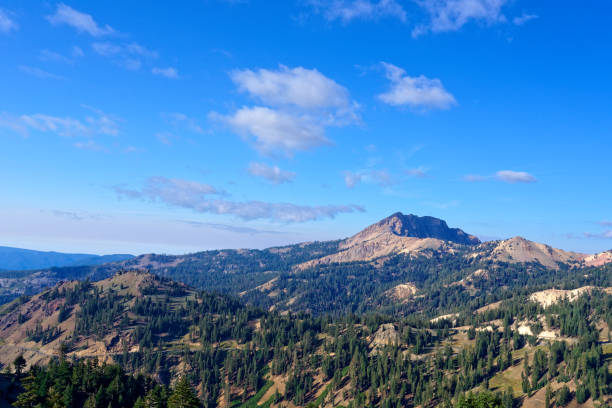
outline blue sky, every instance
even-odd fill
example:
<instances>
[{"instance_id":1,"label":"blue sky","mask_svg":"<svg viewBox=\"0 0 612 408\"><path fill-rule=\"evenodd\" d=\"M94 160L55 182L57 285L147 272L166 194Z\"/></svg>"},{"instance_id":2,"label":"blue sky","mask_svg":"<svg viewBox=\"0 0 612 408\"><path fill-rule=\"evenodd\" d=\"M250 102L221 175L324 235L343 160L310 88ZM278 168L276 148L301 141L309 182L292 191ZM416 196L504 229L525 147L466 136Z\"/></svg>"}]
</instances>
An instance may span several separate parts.
<instances>
[{"instance_id":1,"label":"blue sky","mask_svg":"<svg viewBox=\"0 0 612 408\"><path fill-rule=\"evenodd\" d=\"M46 2L0 1L0 190L0 244L38 249L103 253L183 252L222 247L264 247L309 240L345 237L396 211L435 216L487 240L518 235L565 249L596 252L612 248L612 140L610 57L612 53L611 4L591 1L580 6L567 2L511 0L341 0L227 1L203 0L188 2L119 2Z\"/></svg>"}]
</instances>

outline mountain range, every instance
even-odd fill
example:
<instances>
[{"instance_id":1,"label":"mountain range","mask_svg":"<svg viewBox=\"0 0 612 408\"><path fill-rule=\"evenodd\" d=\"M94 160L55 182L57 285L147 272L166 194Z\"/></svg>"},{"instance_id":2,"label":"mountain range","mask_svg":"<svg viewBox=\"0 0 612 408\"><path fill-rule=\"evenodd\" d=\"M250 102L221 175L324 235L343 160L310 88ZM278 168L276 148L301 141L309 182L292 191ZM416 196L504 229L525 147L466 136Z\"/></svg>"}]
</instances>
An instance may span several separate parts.
<instances>
[{"instance_id":1,"label":"mountain range","mask_svg":"<svg viewBox=\"0 0 612 408\"><path fill-rule=\"evenodd\" d=\"M27 249L0 246L0 270L29 270L56 267L72 266L95 265L126 260L132 258L134 255L122 254L100 255L69 253L65 253L50 251L39 251Z\"/></svg>"},{"instance_id":2,"label":"mountain range","mask_svg":"<svg viewBox=\"0 0 612 408\"><path fill-rule=\"evenodd\" d=\"M74 279L105 279L122 270L143 270L199 288L238 296L248 303L270 309L323 313L403 308L406 312L423 307L423 295L428 292L439 294L450 291L456 296L467 296L475 302L482 302L494 287L499 297L504 289L531 280L541 286L553 281L577 279L586 285L600 284L591 278L584 278L586 271L607 266L612 262L612 251L592 255L565 251L518 237L503 240L484 242L458 228L449 228L445 221L436 218L402 214L398 212L345 239L333 241L310 242L261 250L245 249L212 250L177 256L148 254L99 265L58 267L21 272L0 272L0 297L6 301L22 294L33 294L60 281Z\"/></svg>"}]
</instances>

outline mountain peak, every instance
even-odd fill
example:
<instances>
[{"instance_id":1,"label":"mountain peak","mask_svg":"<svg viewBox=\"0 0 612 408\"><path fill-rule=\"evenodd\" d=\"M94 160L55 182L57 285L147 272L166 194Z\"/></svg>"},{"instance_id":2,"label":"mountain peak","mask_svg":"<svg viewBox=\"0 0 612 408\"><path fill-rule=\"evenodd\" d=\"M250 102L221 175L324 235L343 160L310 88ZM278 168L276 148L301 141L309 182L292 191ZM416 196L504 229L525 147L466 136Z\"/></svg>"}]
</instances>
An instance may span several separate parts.
<instances>
[{"instance_id":1,"label":"mountain peak","mask_svg":"<svg viewBox=\"0 0 612 408\"><path fill-rule=\"evenodd\" d=\"M466 245L475 245L481 243L477 237L468 234L457 228L449 228L445 221L431 216L419 216L412 214L406 215L400 212L396 212L390 216L374 224L366 229L373 233L373 230L388 231L398 236L406 237L425 238L434 238Z\"/></svg>"}]
</instances>

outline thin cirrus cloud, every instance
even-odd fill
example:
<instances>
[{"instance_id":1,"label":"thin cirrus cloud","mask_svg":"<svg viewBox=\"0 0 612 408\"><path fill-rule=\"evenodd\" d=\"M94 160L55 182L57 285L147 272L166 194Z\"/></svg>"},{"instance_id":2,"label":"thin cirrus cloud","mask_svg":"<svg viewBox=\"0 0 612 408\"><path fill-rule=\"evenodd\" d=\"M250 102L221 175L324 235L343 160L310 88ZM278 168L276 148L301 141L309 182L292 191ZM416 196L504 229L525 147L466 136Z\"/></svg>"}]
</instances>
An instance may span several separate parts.
<instances>
[{"instance_id":1,"label":"thin cirrus cloud","mask_svg":"<svg viewBox=\"0 0 612 408\"><path fill-rule=\"evenodd\" d=\"M519 26L523 25L532 20L539 18L539 16L535 14L531 14L523 12L524 13L520 16L515 17L512 19L512 23L517 26Z\"/></svg>"},{"instance_id":2,"label":"thin cirrus cloud","mask_svg":"<svg viewBox=\"0 0 612 408\"><path fill-rule=\"evenodd\" d=\"M278 184L289 183L293 181L296 175L296 173L290 171L282 170L277 166L270 166L264 163L252 162L249 166L248 171L251 175L263 178L274 184Z\"/></svg>"},{"instance_id":3,"label":"thin cirrus cloud","mask_svg":"<svg viewBox=\"0 0 612 408\"><path fill-rule=\"evenodd\" d=\"M413 37L417 37L428 32L438 33L442 32L457 31L471 21L479 21L489 25L506 22L508 20L502 12L502 8L507 2L507 0L421 0L416 2L428 15L428 22L423 24L417 25L412 32Z\"/></svg>"},{"instance_id":4,"label":"thin cirrus cloud","mask_svg":"<svg viewBox=\"0 0 612 408\"><path fill-rule=\"evenodd\" d=\"M368 169L370 170L356 171L347 171L343 172L344 179L345 185L349 188L353 188L361 183L371 184L375 184L381 186L388 186L394 184L394 180L387 170L382 170Z\"/></svg>"},{"instance_id":5,"label":"thin cirrus cloud","mask_svg":"<svg viewBox=\"0 0 612 408\"><path fill-rule=\"evenodd\" d=\"M408 75L404 69L389 63L383 62L381 64L385 72L385 76L390 82L390 87L388 91L377 96L385 103L394 106L407 106L414 109L448 109L457 104L453 95L446 90L439 79L431 79L421 75L417 77L412 77Z\"/></svg>"},{"instance_id":6,"label":"thin cirrus cloud","mask_svg":"<svg viewBox=\"0 0 612 408\"><path fill-rule=\"evenodd\" d=\"M409 176L417 178L423 178L427 177L427 175L428 169L422 166L405 170L405 173Z\"/></svg>"},{"instance_id":7,"label":"thin cirrus cloud","mask_svg":"<svg viewBox=\"0 0 612 408\"><path fill-rule=\"evenodd\" d=\"M191 181L161 177L153 177L148 179L143 189L131 189L116 185L113 190L121 197L133 199L142 199L191 210L201 213L208 213L220 215L231 215L244 220L255 220L259 219L287 223L314 221L334 217L342 213L363 212L363 207L356 205L332 205L316 206L298 205L290 203L273 203L261 201L236 201L226 198L227 194L210 185Z\"/></svg>"},{"instance_id":8,"label":"thin cirrus cloud","mask_svg":"<svg viewBox=\"0 0 612 408\"><path fill-rule=\"evenodd\" d=\"M367 20L378 19L385 17L397 18L404 23L406 20L406 12L402 6L395 0L380 0L376 1L366 0L335 0L329 1L315 0L311 0L309 4L315 12L323 15L329 21L339 20L346 23L359 19Z\"/></svg>"},{"instance_id":9,"label":"thin cirrus cloud","mask_svg":"<svg viewBox=\"0 0 612 408\"><path fill-rule=\"evenodd\" d=\"M84 105L83 108L93 112L82 119L77 119L70 117L62 117L39 113L33 114L25 114L17 116L5 112L0 114L0 128L4 128L26 137L32 132L51 133L63 137L74 138L83 137L88 138L98 135L106 135L115 136L119 133L119 129L118 125L119 119L98 109ZM82 143L84 147L86 142L76 142Z\"/></svg>"},{"instance_id":10,"label":"thin cirrus cloud","mask_svg":"<svg viewBox=\"0 0 612 408\"><path fill-rule=\"evenodd\" d=\"M509 20L502 12L503 7L510 1L506 0L413 0L417 7L413 12L411 9L412 21L418 21L412 30L412 36L416 38L427 33L436 33L456 31L471 22L478 22L489 26L500 23L505 23ZM329 21L339 21L346 24L356 20L378 20L384 17L394 18L404 23L408 21L406 8L397 0L332 0L328 1L320 0L310 0L305 3L317 14L321 15ZM521 25L537 17L536 15L524 13L511 21L516 25Z\"/></svg>"},{"instance_id":11,"label":"thin cirrus cloud","mask_svg":"<svg viewBox=\"0 0 612 408\"><path fill-rule=\"evenodd\" d=\"M348 90L315 69L308 69L301 67L290 68L281 65L277 70L235 70L230 73L231 80L237 85L239 91L246 93L262 105L245 106L228 115L222 115L212 111L210 118L217 120L229 126L231 130L253 144L256 150L265 155L273 156L280 153L290 157L297 151L309 150L332 142L325 135L326 126L344 126L358 122L357 104L351 101Z\"/></svg>"},{"instance_id":12,"label":"thin cirrus cloud","mask_svg":"<svg viewBox=\"0 0 612 408\"><path fill-rule=\"evenodd\" d=\"M94 52L99 55L113 60L116 64L129 70L135 71L140 69L142 65L142 59L156 59L159 55L157 51L151 50L135 42L119 44L106 41L104 42L94 42L91 46Z\"/></svg>"},{"instance_id":13,"label":"thin cirrus cloud","mask_svg":"<svg viewBox=\"0 0 612 408\"><path fill-rule=\"evenodd\" d=\"M177 69L173 67L162 68L154 67L151 72L155 75L162 76L171 79L178 79L179 75Z\"/></svg>"},{"instance_id":14,"label":"thin cirrus cloud","mask_svg":"<svg viewBox=\"0 0 612 408\"><path fill-rule=\"evenodd\" d=\"M206 131L201 127L196 119L185 114L180 112L165 112L160 114L164 120L173 126L179 129L185 129L191 132L202 134Z\"/></svg>"},{"instance_id":15,"label":"thin cirrus cloud","mask_svg":"<svg viewBox=\"0 0 612 408\"><path fill-rule=\"evenodd\" d=\"M99 25L90 14L88 14L78 11L63 3L59 3L54 14L47 16L47 20L54 25L68 25L75 29L80 33L86 33L94 37L99 37L115 33L116 31L108 25Z\"/></svg>"},{"instance_id":16,"label":"thin cirrus cloud","mask_svg":"<svg viewBox=\"0 0 612 408\"><path fill-rule=\"evenodd\" d=\"M62 80L66 78L62 76L55 74L49 72L36 67L26 66L19 66L19 70L31 76L41 79L45 79Z\"/></svg>"},{"instance_id":17,"label":"thin cirrus cloud","mask_svg":"<svg viewBox=\"0 0 612 408\"><path fill-rule=\"evenodd\" d=\"M491 180L495 180L503 182L512 184L521 183L533 183L537 181L537 178L528 172L507 170L501 170L492 175L486 176L475 174L467 175L463 177L464 181L471 182L479 182Z\"/></svg>"},{"instance_id":18,"label":"thin cirrus cloud","mask_svg":"<svg viewBox=\"0 0 612 408\"><path fill-rule=\"evenodd\" d=\"M16 30L20 27L19 26L11 17L9 12L0 8L0 32L3 33L8 33L12 31Z\"/></svg>"}]
</instances>

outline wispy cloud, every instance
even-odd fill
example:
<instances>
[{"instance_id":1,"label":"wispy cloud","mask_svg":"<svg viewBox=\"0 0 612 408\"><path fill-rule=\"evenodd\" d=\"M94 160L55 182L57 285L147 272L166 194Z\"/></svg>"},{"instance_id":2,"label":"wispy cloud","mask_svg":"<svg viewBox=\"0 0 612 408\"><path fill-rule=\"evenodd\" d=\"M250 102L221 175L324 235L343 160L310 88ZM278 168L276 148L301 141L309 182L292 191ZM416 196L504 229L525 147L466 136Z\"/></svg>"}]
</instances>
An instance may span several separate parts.
<instances>
[{"instance_id":1,"label":"wispy cloud","mask_svg":"<svg viewBox=\"0 0 612 408\"><path fill-rule=\"evenodd\" d=\"M0 8L0 32L3 33L8 33L11 31L18 30L19 26L11 17L10 12Z\"/></svg>"},{"instance_id":2,"label":"wispy cloud","mask_svg":"<svg viewBox=\"0 0 612 408\"><path fill-rule=\"evenodd\" d=\"M264 178L274 184L279 184L288 183L293 181L296 175L294 172L282 170L277 166L270 166L264 163L252 162L249 166L248 171L251 175Z\"/></svg>"},{"instance_id":3,"label":"wispy cloud","mask_svg":"<svg viewBox=\"0 0 612 408\"><path fill-rule=\"evenodd\" d=\"M454 96L446 90L439 79L431 79L421 75L417 77L412 77L406 74L405 70L392 64L381 62L387 78L391 83L390 90L378 96L382 101L393 106L407 106L416 109L448 109L457 103Z\"/></svg>"},{"instance_id":4,"label":"wispy cloud","mask_svg":"<svg viewBox=\"0 0 612 408\"><path fill-rule=\"evenodd\" d=\"M503 6L507 3L507 0L417 0L417 4L423 8L428 15L428 23L417 25L412 32L413 38L429 32L437 33L440 32L457 31L471 21L475 21L482 22L489 25L502 22L506 22L507 18L503 15L502 10Z\"/></svg>"},{"instance_id":5,"label":"wispy cloud","mask_svg":"<svg viewBox=\"0 0 612 408\"><path fill-rule=\"evenodd\" d=\"M537 178L533 175L527 172L519 171L505 170L501 170L492 175L485 176L485 175L472 174L464 176L462 180L469 182L479 182L491 180L495 180L499 181L513 184L518 183L533 183L537 181Z\"/></svg>"},{"instance_id":6,"label":"wispy cloud","mask_svg":"<svg viewBox=\"0 0 612 408\"><path fill-rule=\"evenodd\" d=\"M456 207L461 203L457 200L450 200L452 201L444 202L424 202L423 205L424 205L435 208L441 210L445 210L451 208Z\"/></svg>"},{"instance_id":7,"label":"wispy cloud","mask_svg":"<svg viewBox=\"0 0 612 408\"><path fill-rule=\"evenodd\" d=\"M64 24L72 27L80 33L87 33L94 37L99 37L115 33L114 29L108 25L99 25L90 14L88 14L78 11L63 3L59 3L54 14L47 16L47 20L54 25L59 25Z\"/></svg>"},{"instance_id":8,"label":"wispy cloud","mask_svg":"<svg viewBox=\"0 0 612 408\"><path fill-rule=\"evenodd\" d=\"M83 50L78 46L73 46L71 52L72 56L75 57L82 57L85 55Z\"/></svg>"},{"instance_id":9,"label":"wispy cloud","mask_svg":"<svg viewBox=\"0 0 612 408\"><path fill-rule=\"evenodd\" d=\"M197 212L224 215L232 215L244 220L264 219L268 220L288 223L313 221L328 218L334 218L337 214L365 211L362 207L355 205L334 205L314 206L300 205L289 203L273 203L261 201L235 201L225 198L225 193L208 184L178 179L171 179L163 177L151 177L142 189L130 189L123 186L115 186L114 190L119 196L134 199L144 199L169 205L193 210Z\"/></svg>"},{"instance_id":10,"label":"wispy cloud","mask_svg":"<svg viewBox=\"0 0 612 408\"><path fill-rule=\"evenodd\" d=\"M58 75L48 72L36 67L26 66L19 66L19 70L31 76L41 79L48 79L61 80L66 79L62 76Z\"/></svg>"},{"instance_id":11,"label":"wispy cloud","mask_svg":"<svg viewBox=\"0 0 612 408\"><path fill-rule=\"evenodd\" d=\"M195 133L203 134L205 131L199 124L195 118L190 117L183 113L177 112L173 112L167 113L165 112L161 114L162 118L172 125L178 128L183 128Z\"/></svg>"},{"instance_id":12,"label":"wispy cloud","mask_svg":"<svg viewBox=\"0 0 612 408\"><path fill-rule=\"evenodd\" d=\"M423 178L427 176L428 169L426 167L420 166L419 167L405 170L405 173L409 176L419 178Z\"/></svg>"},{"instance_id":13,"label":"wispy cloud","mask_svg":"<svg viewBox=\"0 0 612 408\"><path fill-rule=\"evenodd\" d=\"M57 52L46 49L42 49L39 54L39 60L46 62L57 62L67 64L71 64L74 62L72 59L65 56Z\"/></svg>"},{"instance_id":14,"label":"wispy cloud","mask_svg":"<svg viewBox=\"0 0 612 408\"><path fill-rule=\"evenodd\" d=\"M89 139L91 140L75 142L73 145L75 148L83 150L87 150L95 152L108 152L108 149L104 146L99 144L93 140Z\"/></svg>"},{"instance_id":15,"label":"wispy cloud","mask_svg":"<svg viewBox=\"0 0 612 408\"><path fill-rule=\"evenodd\" d=\"M270 230L265 230L242 226L238 226L226 224L206 222L195 221L189 220L179 220L179 222L185 223L192 226L197 227L207 227L219 230L251 235L266 234L286 234L285 232Z\"/></svg>"},{"instance_id":16,"label":"wispy cloud","mask_svg":"<svg viewBox=\"0 0 612 408\"><path fill-rule=\"evenodd\" d=\"M82 106L91 111L92 115L87 115L83 120L70 117L63 117L39 113L35 114L26 114L17 116L6 113L0 114L0 127L11 130L24 136L28 136L32 131L44 133L52 133L63 137L74 138L82 137L89 138L96 135L110 135L114 136L118 134L118 118L109 115L98 109L87 106ZM84 147L86 142L82 141L84 145L79 147Z\"/></svg>"},{"instance_id":17,"label":"wispy cloud","mask_svg":"<svg viewBox=\"0 0 612 408\"><path fill-rule=\"evenodd\" d=\"M152 70L152 74L162 76L171 79L178 79L179 77L178 71L174 68L173 67L161 68L154 67Z\"/></svg>"},{"instance_id":18,"label":"wispy cloud","mask_svg":"<svg viewBox=\"0 0 612 408\"><path fill-rule=\"evenodd\" d=\"M290 157L297 151L310 149L331 143L325 135L325 128L331 126L343 126L358 122L357 104L352 102L346 89L317 70L300 67L292 68L281 66L276 70L235 70L229 74L241 92L246 92L250 97L267 106L244 106L231 114L225 115L212 112L210 117L228 125L233 131L254 144L255 148L262 154L273 155L280 153Z\"/></svg>"},{"instance_id":19,"label":"wispy cloud","mask_svg":"<svg viewBox=\"0 0 612 408\"><path fill-rule=\"evenodd\" d=\"M357 185L361 183L372 184L376 184L380 186L387 186L391 185L395 183L395 181L392 177L387 170L382 170L368 169L370 170L356 171L347 171L343 172L345 184L348 188L353 188Z\"/></svg>"},{"instance_id":20,"label":"wispy cloud","mask_svg":"<svg viewBox=\"0 0 612 408\"><path fill-rule=\"evenodd\" d=\"M109 58L115 62L118 65L129 70L135 71L140 69L142 65L142 58L151 59L158 58L159 55L157 51L151 50L135 42L123 44L119 44L106 41L107 42L95 42L91 45L94 52L101 56Z\"/></svg>"},{"instance_id":21,"label":"wispy cloud","mask_svg":"<svg viewBox=\"0 0 612 408\"><path fill-rule=\"evenodd\" d=\"M395 0L379 0L377 1L371 0L312 0L308 2L315 12L321 14L330 21L337 20L347 23L353 20L360 19L368 20L389 17L396 18L403 22L406 21L406 12L402 6Z\"/></svg>"},{"instance_id":22,"label":"wispy cloud","mask_svg":"<svg viewBox=\"0 0 612 408\"><path fill-rule=\"evenodd\" d=\"M604 239L612 239L612 230L605 230L605 231L597 233L584 232L584 236L587 238Z\"/></svg>"},{"instance_id":23,"label":"wispy cloud","mask_svg":"<svg viewBox=\"0 0 612 408\"><path fill-rule=\"evenodd\" d=\"M526 172L506 170L503 170L496 172L495 176L498 180L509 183L532 183L538 181L533 175Z\"/></svg>"},{"instance_id":24,"label":"wispy cloud","mask_svg":"<svg viewBox=\"0 0 612 408\"><path fill-rule=\"evenodd\" d=\"M539 16L535 14L530 14L523 12L521 16L514 17L512 21L514 25L520 26L532 20L539 18Z\"/></svg>"}]
</instances>

